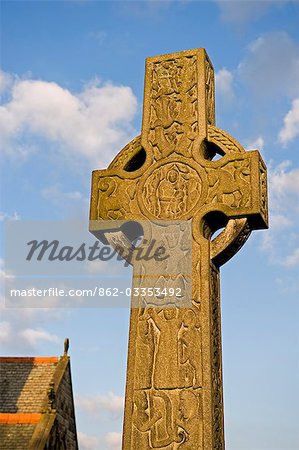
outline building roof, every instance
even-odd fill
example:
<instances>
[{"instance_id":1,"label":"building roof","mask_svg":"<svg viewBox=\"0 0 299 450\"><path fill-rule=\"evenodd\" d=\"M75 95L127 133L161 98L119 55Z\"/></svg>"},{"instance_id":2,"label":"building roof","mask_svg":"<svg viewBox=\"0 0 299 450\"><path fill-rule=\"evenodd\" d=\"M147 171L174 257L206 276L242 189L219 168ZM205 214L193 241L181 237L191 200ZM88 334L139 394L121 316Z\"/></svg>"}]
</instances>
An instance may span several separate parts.
<instances>
[{"instance_id":1,"label":"building roof","mask_svg":"<svg viewBox=\"0 0 299 450\"><path fill-rule=\"evenodd\" d=\"M52 380L59 361L58 357L52 358L0 358L0 413L40 413L44 405L46 393Z\"/></svg>"},{"instance_id":2,"label":"building roof","mask_svg":"<svg viewBox=\"0 0 299 450\"><path fill-rule=\"evenodd\" d=\"M71 396L71 407L69 412L72 432L77 440L73 405L69 358L66 354L61 357L0 357L0 435L1 449L6 450L44 449L54 425L57 415L62 416L57 408L58 400L57 394L61 397L65 395ZM69 393L65 394L67 388ZM69 385L65 388L65 383Z\"/></svg>"}]
</instances>

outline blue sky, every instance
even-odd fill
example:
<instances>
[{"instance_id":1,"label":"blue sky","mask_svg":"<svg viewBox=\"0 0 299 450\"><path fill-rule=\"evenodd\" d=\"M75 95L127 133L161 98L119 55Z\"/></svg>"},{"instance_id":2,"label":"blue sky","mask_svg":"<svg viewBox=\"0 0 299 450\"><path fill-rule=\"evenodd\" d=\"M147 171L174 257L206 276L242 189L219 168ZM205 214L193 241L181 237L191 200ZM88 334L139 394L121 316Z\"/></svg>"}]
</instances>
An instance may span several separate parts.
<instances>
[{"instance_id":1,"label":"blue sky","mask_svg":"<svg viewBox=\"0 0 299 450\"><path fill-rule=\"evenodd\" d=\"M144 63L145 57L204 46L215 66L217 126L226 130L241 142L247 150L259 148L268 167L270 198L270 230L255 232L239 253L221 271L226 439L228 450L287 450L299 448L298 422L299 418L299 318L298 295L299 235L298 231L299 197L299 3L288 1L232 2L172 1L156 2L144 0L131 2L71 1L48 2L3 1L1 5L1 22L0 130L2 189L1 220L60 220L74 218L86 221L87 229L91 169L106 167L116 153L133 137L139 134L142 114ZM2 307L0 323L1 353L5 355L53 355L62 353L64 336L69 336L78 427L82 450L102 450L119 449L125 374L129 313L128 309L96 309L6 310ZM130 284L130 269L123 274ZM2 277L6 270L2 252Z\"/></svg>"}]
</instances>

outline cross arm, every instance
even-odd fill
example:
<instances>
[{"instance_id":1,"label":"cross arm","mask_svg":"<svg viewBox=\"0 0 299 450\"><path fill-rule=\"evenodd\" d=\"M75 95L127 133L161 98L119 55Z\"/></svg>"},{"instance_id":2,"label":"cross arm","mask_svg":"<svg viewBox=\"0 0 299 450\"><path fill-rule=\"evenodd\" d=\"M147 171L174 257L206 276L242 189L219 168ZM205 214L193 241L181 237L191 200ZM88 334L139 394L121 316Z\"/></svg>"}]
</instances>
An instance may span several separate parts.
<instances>
[{"instance_id":1,"label":"cross arm","mask_svg":"<svg viewBox=\"0 0 299 450\"><path fill-rule=\"evenodd\" d=\"M136 198L136 189L138 182L138 177L133 173L127 173L120 169L109 169L105 170L94 170L92 176L90 215L90 230L95 236L107 243L108 232L118 232L121 228L125 220L138 220L142 219Z\"/></svg>"},{"instance_id":2,"label":"cross arm","mask_svg":"<svg viewBox=\"0 0 299 450\"><path fill-rule=\"evenodd\" d=\"M92 176L91 197L90 216L90 220L136 220L142 218L138 206L135 196L136 196L136 188L139 180L134 174L126 173L124 174L122 170L111 170L94 170Z\"/></svg>"},{"instance_id":3,"label":"cross arm","mask_svg":"<svg viewBox=\"0 0 299 450\"><path fill-rule=\"evenodd\" d=\"M207 175L208 187L207 197L202 213L214 211L222 212L229 218L247 218L250 225L251 229L259 229L268 228L267 180L267 176L266 167L258 151L257 150L236 154L228 154L219 160L208 162L205 166L205 171Z\"/></svg>"}]
</instances>

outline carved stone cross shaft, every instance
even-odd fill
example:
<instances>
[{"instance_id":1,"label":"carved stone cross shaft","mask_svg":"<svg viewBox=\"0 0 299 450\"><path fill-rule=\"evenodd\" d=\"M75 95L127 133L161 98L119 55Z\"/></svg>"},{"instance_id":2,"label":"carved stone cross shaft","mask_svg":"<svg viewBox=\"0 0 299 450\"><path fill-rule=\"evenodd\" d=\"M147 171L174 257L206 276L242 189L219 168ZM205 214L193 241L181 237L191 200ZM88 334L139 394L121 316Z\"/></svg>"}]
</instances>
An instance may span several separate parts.
<instances>
[{"instance_id":1,"label":"carved stone cross shaft","mask_svg":"<svg viewBox=\"0 0 299 450\"><path fill-rule=\"evenodd\" d=\"M167 450L224 450L219 276L219 267L231 258L242 246L253 229L267 228L267 189L266 168L258 151L245 152L242 146L225 132L215 127L214 84L213 66L203 48L146 59L146 70L142 134L129 143L114 159L107 170L98 170L93 172L91 207L91 232L101 229L100 221L111 220L111 225L103 233L112 246L125 241L119 228L119 220L156 222L160 220L174 223L164 233L156 227L154 234L162 243L175 241L176 255L168 267L166 262L158 278L153 276L153 265L139 262L134 263L134 286L154 286L164 281L164 286L185 286L185 296L189 296L189 305L158 308L152 307L150 298L145 297L131 309L127 378L123 440L123 450L144 450L157 448ZM180 271L179 262L188 251L184 239L185 222L191 224L190 248L192 252L192 288L188 291L188 277ZM213 232L222 227L226 228L212 240ZM177 265L177 275L173 276L173 264Z\"/></svg>"}]
</instances>

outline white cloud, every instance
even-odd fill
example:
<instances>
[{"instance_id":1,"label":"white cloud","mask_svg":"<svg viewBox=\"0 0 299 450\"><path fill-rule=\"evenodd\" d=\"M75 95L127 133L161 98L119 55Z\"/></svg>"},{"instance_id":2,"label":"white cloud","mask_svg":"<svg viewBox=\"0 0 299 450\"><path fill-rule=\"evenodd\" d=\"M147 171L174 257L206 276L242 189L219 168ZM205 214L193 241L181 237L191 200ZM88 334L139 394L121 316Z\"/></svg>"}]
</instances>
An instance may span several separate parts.
<instances>
[{"instance_id":1,"label":"white cloud","mask_svg":"<svg viewBox=\"0 0 299 450\"><path fill-rule=\"evenodd\" d=\"M118 259L114 256L109 262L98 259L91 261L87 261L85 266L87 273L92 274L106 274L108 269L110 274L114 274L120 276L122 271L124 275L126 272L127 274L126 269L120 260L116 260Z\"/></svg>"},{"instance_id":2,"label":"white cloud","mask_svg":"<svg viewBox=\"0 0 299 450\"><path fill-rule=\"evenodd\" d=\"M77 191L75 191L63 192L60 184L56 184L43 189L42 188L41 194L46 200L50 200L53 203L65 203L66 200L82 200L83 196L81 192Z\"/></svg>"},{"instance_id":3,"label":"white cloud","mask_svg":"<svg viewBox=\"0 0 299 450\"><path fill-rule=\"evenodd\" d=\"M12 352L19 352L29 354L34 351L44 342L59 343L60 339L54 334L52 334L45 330L39 327L37 328L27 328L28 322L34 324L38 324L39 321L47 321L45 317L41 317L45 315L49 318L49 314L44 314L36 310L36 314L33 316L30 312L17 309L10 311L0 308L1 316L7 319L0 322L0 344L6 351L8 350Z\"/></svg>"},{"instance_id":4,"label":"white cloud","mask_svg":"<svg viewBox=\"0 0 299 450\"><path fill-rule=\"evenodd\" d=\"M223 21L231 23L240 27L243 26L246 22L253 21L257 21L261 17L267 13L271 8L275 7L279 7L287 3L288 0L261 1L247 0L238 0L238 2L229 0L214 0L218 5L220 9L221 14L221 18Z\"/></svg>"},{"instance_id":5,"label":"white cloud","mask_svg":"<svg viewBox=\"0 0 299 450\"><path fill-rule=\"evenodd\" d=\"M276 196L282 196L289 195L289 193L294 193L298 195L299 193L299 168L292 169L292 163L287 160L280 163L276 168L272 168L270 162L271 186L272 193Z\"/></svg>"},{"instance_id":6,"label":"white cloud","mask_svg":"<svg viewBox=\"0 0 299 450\"><path fill-rule=\"evenodd\" d=\"M105 441L108 445L109 449L114 450L121 450L122 437L121 433L115 432L109 432L105 437Z\"/></svg>"},{"instance_id":7,"label":"white cloud","mask_svg":"<svg viewBox=\"0 0 299 450\"><path fill-rule=\"evenodd\" d=\"M13 275L11 271L10 272L5 268L5 264L4 259L0 258L0 288L2 289L6 280L8 277L11 278L13 277Z\"/></svg>"},{"instance_id":8,"label":"white cloud","mask_svg":"<svg viewBox=\"0 0 299 450\"><path fill-rule=\"evenodd\" d=\"M258 136L257 138L251 141L248 141L245 146L247 150L248 149L253 149L251 150L257 149L262 151L264 147L264 140L262 136Z\"/></svg>"},{"instance_id":9,"label":"white cloud","mask_svg":"<svg viewBox=\"0 0 299 450\"><path fill-rule=\"evenodd\" d=\"M0 69L0 94L7 91L8 87L9 88L13 81L13 79L11 76Z\"/></svg>"},{"instance_id":10,"label":"white cloud","mask_svg":"<svg viewBox=\"0 0 299 450\"><path fill-rule=\"evenodd\" d=\"M279 277L275 279L275 282L277 286L283 295L287 295L297 293L299 292L299 281L298 277L292 277L289 276L285 277Z\"/></svg>"},{"instance_id":11,"label":"white cloud","mask_svg":"<svg viewBox=\"0 0 299 450\"><path fill-rule=\"evenodd\" d=\"M285 102L286 99L292 99L292 104L286 113L278 137L279 141L285 146L299 135L299 44L285 32L269 32L259 37L249 44L244 57L236 69L230 70L223 68L216 74L216 82L217 94L227 102L236 99L234 90L237 89L240 83L250 88L250 94L252 93L256 99L262 100L263 106L273 104L277 108L277 102ZM261 136L254 142L248 143L247 147L254 147L263 148L264 142Z\"/></svg>"},{"instance_id":12,"label":"white cloud","mask_svg":"<svg viewBox=\"0 0 299 450\"><path fill-rule=\"evenodd\" d=\"M100 441L98 437L86 435L86 434L82 432L78 432L78 436L79 446L80 450L98 450L100 446Z\"/></svg>"},{"instance_id":13,"label":"white cloud","mask_svg":"<svg viewBox=\"0 0 299 450\"><path fill-rule=\"evenodd\" d=\"M79 431L78 434L78 438L80 450L121 450L122 435L118 432L109 432L102 438L95 436L91 436Z\"/></svg>"},{"instance_id":14,"label":"white cloud","mask_svg":"<svg viewBox=\"0 0 299 450\"><path fill-rule=\"evenodd\" d=\"M296 266L299 262L299 236L297 226L299 219L299 168L293 168L290 161L284 161L278 165L273 167L273 163L268 164L269 192L269 201L270 229L262 234L262 247L269 255L271 261L276 264L289 268Z\"/></svg>"},{"instance_id":15,"label":"white cloud","mask_svg":"<svg viewBox=\"0 0 299 450\"><path fill-rule=\"evenodd\" d=\"M16 212L15 211L12 215L4 212L0 211L0 221L11 220L20 220L20 217L18 213Z\"/></svg>"},{"instance_id":16,"label":"white cloud","mask_svg":"<svg viewBox=\"0 0 299 450\"><path fill-rule=\"evenodd\" d=\"M217 94L221 95L224 99L228 101L232 101L234 99L233 80L233 76L232 72L225 68L222 68L217 72L215 77L216 79L216 88Z\"/></svg>"},{"instance_id":17,"label":"white cloud","mask_svg":"<svg viewBox=\"0 0 299 450\"><path fill-rule=\"evenodd\" d=\"M294 40L285 32L271 32L259 37L251 43L248 47L246 55L240 63L236 71L236 75L238 79L246 83L258 98L262 98L265 105L265 99L272 102L281 99L293 99L289 111L284 115L283 124L278 135L278 139L283 145L287 144L299 135L299 46L298 42Z\"/></svg>"},{"instance_id":18,"label":"white cloud","mask_svg":"<svg viewBox=\"0 0 299 450\"><path fill-rule=\"evenodd\" d=\"M292 223L291 219L283 215L278 213L275 213L271 215L271 229L280 230L290 227L292 224Z\"/></svg>"},{"instance_id":19,"label":"white cloud","mask_svg":"<svg viewBox=\"0 0 299 450\"><path fill-rule=\"evenodd\" d=\"M47 202L55 206L56 212L59 212L59 217L75 218L80 218L85 217L89 209L89 198L85 197L81 191L77 190L65 190L60 182L53 185L43 188L40 193L43 198L47 200Z\"/></svg>"},{"instance_id":20,"label":"white cloud","mask_svg":"<svg viewBox=\"0 0 299 450\"><path fill-rule=\"evenodd\" d=\"M299 135L299 98L297 98L292 102L292 106L289 112L288 112L284 118L284 124L282 128L279 133L279 139L284 145L291 141L296 137Z\"/></svg>"},{"instance_id":21,"label":"white cloud","mask_svg":"<svg viewBox=\"0 0 299 450\"><path fill-rule=\"evenodd\" d=\"M296 248L293 252L293 253L289 255L284 259L283 264L284 265L287 267L292 267L298 264L299 264L299 248Z\"/></svg>"},{"instance_id":22,"label":"white cloud","mask_svg":"<svg viewBox=\"0 0 299 450\"><path fill-rule=\"evenodd\" d=\"M24 314L19 310L13 310L13 315L6 311L5 309L1 308L1 315L7 319L0 322L0 344L4 347L19 350L21 349L30 351L35 350L42 341L58 343L60 339L55 335L50 333L40 328L39 329L31 328L26 328L26 324L28 323L28 315Z\"/></svg>"},{"instance_id":23,"label":"white cloud","mask_svg":"<svg viewBox=\"0 0 299 450\"><path fill-rule=\"evenodd\" d=\"M103 261L99 259L97 259L93 261L87 261L86 266L86 271L91 274L95 274L106 273L107 271L107 261ZM117 268L113 268L113 272L116 272ZM112 267L111 268L109 264L109 272L111 271Z\"/></svg>"},{"instance_id":24,"label":"white cloud","mask_svg":"<svg viewBox=\"0 0 299 450\"><path fill-rule=\"evenodd\" d=\"M124 398L116 395L111 392L105 395L89 396L76 396L75 401L76 407L88 413L92 416L99 416L104 412L112 413L115 419L120 419L123 412ZM101 438L87 435L81 432L78 433L80 448L82 450L121 450L121 445L122 435L118 432L110 432Z\"/></svg>"},{"instance_id":25,"label":"white cloud","mask_svg":"<svg viewBox=\"0 0 299 450\"><path fill-rule=\"evenodd\" d=\"M0 321L0 343L2 342L6 343L11 332L11 327L10 323L6 321L2 321L1 323Z\"/></svg>"},{"instance_id":26,"label":"white cloud","mask_svg":"<svg viewBox=\"0 0 299 450\"><path fill-rule=\"evenodd\" d=\"M26 308L10 308L5 306L4 296L0 294L0 344L1 348L0 353L19 353L27 355L39 348L41 344L49 342L55 344L61 342L62 349L62 340L58 338L55 334L50 333L41 326L48 323L52 319L57 320L61 315L61 311L53 308L48 309ZM0 258L0 287L3 291L5 281L7 277L11 280L14 278L13 274L7 271L4 265L4 261Z\"/></svg>"},{"instance_id":27,"label":"white cloud","mask_svg":"<svg viewBox=\"0 0 299 450\"><path fill-rule=\"evenodd\" d=\"M8 92L10 98L0 106L0 131L1 139L0 146L2 151L11 155L16 153L16 149L25 156L32 151L32 138L42 138L58 146L71 161L74 156L78 156L99 165L105 164L111 159L111 154L120 149L133 136L134 132L131 123L135 115L137 104L136 99L130 87L126 86L116 86L109 82L104 84L96 80L86 85L80 93L73 93L54 82L28 79L20 80L15 78ZM31 143L26 147L24 141L29 135Z\"/></svg>"},{"instance_id":28,"label":"white cloud","mask_svg":"<svg viewBox=\"0 0 299 450\"><path fill-rule=\"evenodd\" d=\"M299 45L285 32L270 32L258 38L249 45L247 55L240 63L238 69L238 76L245 81L258 96L275 96L288 95L292 97L298 94L299 90Z\"/></svg>"},{"instance_id":29,"label":"white cloud","mask_svg":"<svg viewBox=\"0 0 299 450\"><path fill-rule=\"evenodd\" d=\"M104 395L82 396L76 396L76 405L81 409L93 415L99 415L103 412L107 412L112 413L113 417L118 418L122 416L124 405L124 397L118 396L112 392Z\"/></svg>"},{"instance_id":30,"label":"white cloud","mask_svg":"<svg viewBox=\"0 0 299 450\"><path fill-rule=\"evenodd\" d=\"M34 347L38 342L42 341L55 342L59 342L59 338L55 335L51 334L44 330L38 329L27 328L27 329L22 330L19 334L21 338L28 342L29 344L30 345Z\"/></svg>"}]
</instances>

